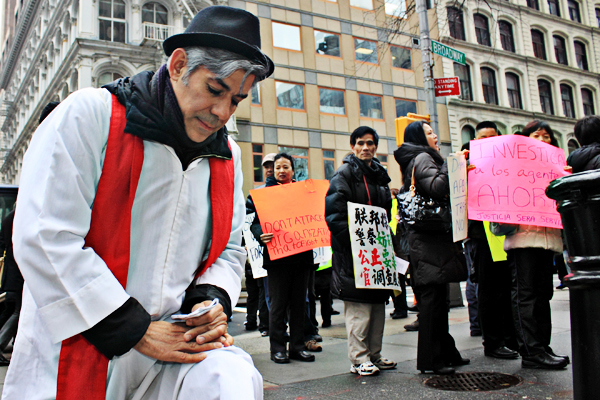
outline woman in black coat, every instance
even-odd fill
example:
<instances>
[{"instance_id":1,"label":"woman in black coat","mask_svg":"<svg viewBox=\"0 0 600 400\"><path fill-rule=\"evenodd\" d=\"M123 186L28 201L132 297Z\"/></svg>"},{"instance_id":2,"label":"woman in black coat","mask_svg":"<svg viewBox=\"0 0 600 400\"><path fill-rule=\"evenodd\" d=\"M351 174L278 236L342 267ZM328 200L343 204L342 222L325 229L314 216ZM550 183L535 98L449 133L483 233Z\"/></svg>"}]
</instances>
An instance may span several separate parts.
<instances>
[{"instance_id":1,"label":"woman in black coat","mask_svg":"<svg viewBox=\"0 0 600 400\"><path fill-rule=\"evenodd\" d=\"M462 358L449 331L448 319L447 288L448 283L467 279L466 262L459 245L453 243L451 231L418 232L409 227L410 262L411 266L411 284L418 294L419 316L419 326L417 368L422 372L431 371L437 374L450 374L455 372L453 366L467 365L471 360ZM400 166L403 178L402 194L410 189L413 169L417 194L442 201L448 198L449 192L449 185L447 165L439 153L437 136L429 125L422 121L410 123L405 130L404 143L393 153Z\"/></svg>"},{"instance_id":2,"label":"woman in black coat","mask_svg":"<svg viewBox=\"0 0 600 400\"><path fill-rule=\"evenodd\" d=\"M268 282L270 301L269 329L271 360L277 363L289 363L291 359L302 361L315 361L315 356L304 351L304 320L306 312L306 301L309 273L314 267L312 250L289 256L275 260L271 260L265 245L273 239L273 233L262 232L258 212L251 226L252 232L259 242L263 244L263 266L268 272ZM294 167L293 157L285 153L280 153L275 156L274 163L274 176L267 178L265 187L293 183ZM289 307L289 324L290 332L289 357L286 350L285 335L286 326L285 319ZM257 212L250 195L246 205L248 213Z\"/></svg>"},{"instance_id":3,"label":"woman in black coat","mask_svg":"<svg viewBox=\"0 0 600 400\"><path fill-rule=\"evenodd\" d=\"M591 170L600 169L600 117L596 116L587 116L576 123L574 131L576 137L582 147L572 152L567 159L567 164L573 168L572 172L575 173Z\"/></svg>"}]
</instances>

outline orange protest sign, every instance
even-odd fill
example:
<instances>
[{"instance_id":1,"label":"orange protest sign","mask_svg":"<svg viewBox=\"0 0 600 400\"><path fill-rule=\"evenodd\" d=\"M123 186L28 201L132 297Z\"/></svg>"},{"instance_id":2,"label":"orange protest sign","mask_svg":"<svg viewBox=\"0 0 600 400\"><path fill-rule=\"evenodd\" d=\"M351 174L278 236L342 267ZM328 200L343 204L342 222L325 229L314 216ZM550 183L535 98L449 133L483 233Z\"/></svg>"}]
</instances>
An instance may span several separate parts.
<instances>
[{"instance_id":1,"label":"orange protest sign","mask_svg":"<svg viewBox=\"0 0 600 400\"><path fill-rule=\"evenodd\" d=\"M330 246L330 233L325 220L325 198L330 182L326 180L307 180L288 184L273 186L266 188L250 190L262 228L264 233L273 233L274 237L267 245L269 256L273 260L300 253L314 248Z\"/></svg>"}]
</instances>

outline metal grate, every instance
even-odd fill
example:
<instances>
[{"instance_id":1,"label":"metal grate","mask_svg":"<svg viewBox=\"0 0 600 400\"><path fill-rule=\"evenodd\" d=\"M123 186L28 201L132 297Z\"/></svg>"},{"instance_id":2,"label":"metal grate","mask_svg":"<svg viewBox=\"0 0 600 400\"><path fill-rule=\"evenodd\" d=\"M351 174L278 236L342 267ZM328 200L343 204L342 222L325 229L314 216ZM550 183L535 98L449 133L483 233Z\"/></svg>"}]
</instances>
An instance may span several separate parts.
<instances>
[{"instance_id":1,"label":"metal grate","mask_svg":"<svg viewBox=\"0 0 600 400\"><path fill-rule=\"evenodd\" d=\"M437 376L427 379L424 383L425 385L435 389L455 391L482 391L497 390L506 388L520 384L523 380L518 376L500 373L490 372L466 372L464 373L456 373L451 375Z\"/></svg>"}]
</instances>

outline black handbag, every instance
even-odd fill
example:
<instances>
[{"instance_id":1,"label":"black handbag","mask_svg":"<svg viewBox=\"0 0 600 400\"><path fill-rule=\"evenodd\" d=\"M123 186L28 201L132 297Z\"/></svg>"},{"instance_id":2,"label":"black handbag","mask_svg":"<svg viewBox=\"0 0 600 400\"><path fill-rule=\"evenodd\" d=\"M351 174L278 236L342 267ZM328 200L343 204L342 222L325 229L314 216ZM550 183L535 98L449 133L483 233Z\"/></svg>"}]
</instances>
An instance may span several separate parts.
<instances>
[{"instance_id":1,"label":"black handbag","mask_svg":"<svg viewBox=\"0 0 600 400\"><path fill-rule=\"evenodd\" d=\"M449 201L446 200L442 201L435 200L431 198L423 196L416 192L414 171L413 167L410 189L398 195L398 205L402 219L408 228L421 232L445 232L451 230L451 213Z\"/></svg>"}]
</instances>

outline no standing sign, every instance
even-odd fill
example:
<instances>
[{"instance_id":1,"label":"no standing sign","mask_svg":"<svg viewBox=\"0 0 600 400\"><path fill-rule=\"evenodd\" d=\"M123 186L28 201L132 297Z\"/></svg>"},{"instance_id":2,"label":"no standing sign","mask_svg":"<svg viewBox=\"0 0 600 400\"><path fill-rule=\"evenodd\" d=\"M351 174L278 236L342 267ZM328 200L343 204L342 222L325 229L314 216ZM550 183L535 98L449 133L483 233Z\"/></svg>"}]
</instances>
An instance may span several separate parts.
<instances>
[{"instance_id":1,"label":"no standing sign","mask_svg":"<svg viewBox=\"0 0 600 400\"><path fill-rule=\"evenodd\" d=\"M434 78L435 97L450 96L456 96L460 95L460 86L458 77L449 77L445 78Z\"/></svg>"}]
</instances>

